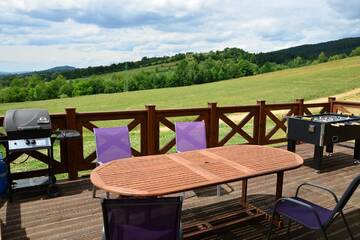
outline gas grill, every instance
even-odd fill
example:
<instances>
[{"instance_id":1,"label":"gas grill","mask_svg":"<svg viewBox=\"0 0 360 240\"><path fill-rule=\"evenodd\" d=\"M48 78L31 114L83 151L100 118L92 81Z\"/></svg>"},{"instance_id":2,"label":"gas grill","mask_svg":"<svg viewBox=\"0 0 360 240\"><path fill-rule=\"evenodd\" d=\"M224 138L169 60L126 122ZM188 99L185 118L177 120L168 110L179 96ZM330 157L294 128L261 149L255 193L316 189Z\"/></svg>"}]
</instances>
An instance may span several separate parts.
<instances>
[{"instance_id":1,"label":"gas grill","mask_svg":"<svg viewBox=\"0 0 360 240\"><path fill-rule=\"evenodd\" d=\"M13 183L10 169L10 165L13 153L18 152L26 152L35 150L46 149L48 157L48 180L44 183L48 185L47 191L49 196L55 196L58 194L58 190L55 184L56 179L53 174L52 168L53 162L53 147L51 137L52 127L48 111L43 109L18 109L14 110L8 110L4 117L4 127L6 134L6 156L8 168L8 182L9 186L8 190L10 202L12 199L12 193Z\"/></svg>"},{"instance_id":2,"label":"gas grill","mask_svg":"<svg viewBox=\"0 0 360 240\"><path fill-rule=\"evenodd\" d=\"M21 109L17 110L10 110L6 112L4 119L4 128L6 132L8 140L8 147L10 152L17 151L24 151L47 148L51 148L51 132L52 128L49 114L47 110L39 109Z\"/></svg>"},{"instance_id":3,"label":"gas grill","mask_svg":"<svg viewBox=\"0 0 360 240\"><path fill-rule=\"evenodd\" d=\"M324 146L326 146L326 150L329 154L333 152L333 145L336 143L355 139L354 159L360 159L360 117L356 116L331 113L325 114L288 117L288 126L287 130L288 144L288 151L295 151L296 145L296 141L300 141L313 144L315 145L314 156L315 167L317 170L321 170Z\"/></svg>"},{"instance_id":4,"label":"gas grill","mask_svg":"<svg viewBox=\"0 0 360 240\"><path fill-rule=\"evenodd\" d=\"M7 136L3 137L6 148L6 156L8 168L9 198L11 202L12 198L12 188L13 186L10 169L10 164L13 153L23 152L25 153L31 151L44 149L47 150L48 160L48 180L44 183L48 185L47 191L49 196L57 196L58 190L55 184L56 180L53 174L53 144L56 139L65 140L71 138L81 137L78 132L71 130L65 130L54 132L52 130L52 126L50 116L47 110L41 109L17 109L7 111L4 117L4 128Z\"/></svg>"}]
</instances>

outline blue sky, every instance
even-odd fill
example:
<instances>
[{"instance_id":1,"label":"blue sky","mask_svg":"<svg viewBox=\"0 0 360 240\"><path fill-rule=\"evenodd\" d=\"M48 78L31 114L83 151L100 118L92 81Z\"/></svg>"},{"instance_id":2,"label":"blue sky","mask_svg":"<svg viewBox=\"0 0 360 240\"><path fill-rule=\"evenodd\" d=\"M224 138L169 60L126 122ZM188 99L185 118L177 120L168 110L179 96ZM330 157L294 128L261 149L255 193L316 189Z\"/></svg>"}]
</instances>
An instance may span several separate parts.
<instances>
[{"instance_id":1,"label":"blue sky","mask_svg":"<svg viewBox=\"0 0 360 240\"><path fill-rule=\"evenodd\" d=\"M135 0L124 1L118 0L0 0L0 72L39 70L62 65L71 65L77 67L104 65L130 60L137 60L144 56L155 56L172 55L180 52L220 50L226 47L238 47L251 52L270 51L303 44L321 42L343 38L360 36L360 0L304 0L300 1L284 0L269 1L251 0Z\"/></svg>"}]
</instances>

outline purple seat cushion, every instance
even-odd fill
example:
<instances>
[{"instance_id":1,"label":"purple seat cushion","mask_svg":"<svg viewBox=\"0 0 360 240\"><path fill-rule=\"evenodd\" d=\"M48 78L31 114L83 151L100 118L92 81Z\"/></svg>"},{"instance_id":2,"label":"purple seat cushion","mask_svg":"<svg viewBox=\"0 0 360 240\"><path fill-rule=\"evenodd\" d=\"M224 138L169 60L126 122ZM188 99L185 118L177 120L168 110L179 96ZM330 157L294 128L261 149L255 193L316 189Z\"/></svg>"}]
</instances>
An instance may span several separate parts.
<instances>
[{"instance_id":1,"label":"purple seat cushion","mask_svg":"<svg viewBox=\"0 0 360 240\"><path fill-rule=\"evenodd\" d=\"M287 201L283 201L278 204L276 211L280 214L285 216L311 229L317 229L321 228L316 217L312 211L300 205ZM321 225L325 224L328 221L332 214L332 210L327 209L315 204L301 198L294 197L293 199L297 200L312 206L319 216L320 217Z\"/></svg>"}]
</instances>

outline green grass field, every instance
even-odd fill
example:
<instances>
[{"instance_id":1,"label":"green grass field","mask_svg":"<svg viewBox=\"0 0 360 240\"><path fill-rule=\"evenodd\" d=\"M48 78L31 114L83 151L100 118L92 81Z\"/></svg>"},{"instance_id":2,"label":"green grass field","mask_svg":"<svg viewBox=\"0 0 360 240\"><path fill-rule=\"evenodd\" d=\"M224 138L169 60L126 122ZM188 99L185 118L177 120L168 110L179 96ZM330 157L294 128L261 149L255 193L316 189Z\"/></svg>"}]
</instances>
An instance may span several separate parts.
<instances>
[{"instance_id":1,"label":"green grass field","mask_svg":"<svg viewBox=\"0 0 360 240\"><path fill-rule=\"evenodd\" d=\"M170 108L206 106L207 102L215 101L222 105L235 105L254 104L256 100L266 99L269 102L291 102L298 98L303 98L308 100L331 95L347 91L360 86L360 57L352 57L336 61L298 68L280 71L248 77L234 79L206 84L183 87L158 89L130 92L110 94L103 94L70 98L29 102L0 104L0 114L4 114L6 110L10 109L35 107L40 108L45 108L52 112L64 112L64 107L76 107L78 111L103 111L137 109L143 109L145 104L156 104L158 108Z\"/></svg>"},{"instance_id":2,"label":"green grass field","mask_svg":"<svg viewBox=\"0 0 360 240\"><path fill-rule=\"evenodd\" d=\"M0 104L0 114L4 114L6 110L20 108L47 108L51 113L64 112L65 107L76 107L78 111L104 111L138 109L143 109L145 104L156 104L158 108L201 107L205 107L208 102L216 101L220 105L238 105L255 104L256 100L266 100L271 103L290 102L297 98L302 98L309 100L336 94L360 87L360 57L354 57L341 60L320 64L259 75L206 84L184 87L148 90L113 94L104 94L52 100L29 102ZM25 163L11 166L15 172L45 167L47 166L35 160L31 159ZM95 146L93 134L89 131L84 131L84 156L94 150ZM162 129L160 136L161 146L174 136L173 132ZM132 131L131 136L132 146L139 149L139 131ZM230 130L226 125L220 124L220 139ZM112 126L120 123L114 121L95 123L99 126ZM229 143L240 143L245 141L236 135ZM251 132L252 124L245 125L245 131ZM274 137L285 137L284 133L280 132ZM55 151L55 156L59 155L57 145ZM268 124L269 130L273 125L269 120ZM61 174L60 178L65 177ZM25 159L21 158L19 162Z\"/></svg>"}]
</instances>

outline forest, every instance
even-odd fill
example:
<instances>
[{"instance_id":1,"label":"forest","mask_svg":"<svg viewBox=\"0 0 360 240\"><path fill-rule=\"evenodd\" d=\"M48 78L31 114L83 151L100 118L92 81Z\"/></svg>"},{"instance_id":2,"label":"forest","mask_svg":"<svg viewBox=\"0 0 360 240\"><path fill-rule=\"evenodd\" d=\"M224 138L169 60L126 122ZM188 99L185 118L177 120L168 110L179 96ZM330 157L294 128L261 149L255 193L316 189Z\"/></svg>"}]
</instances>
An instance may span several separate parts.
<instances>
[{"instance_id":1,"label":"forest","mask_svg":"<svg viewBox=\"0 0 360 240\"><path fill-rule=\"evenodd\" d=\"M344 58L350 56L360 56L360 47L356 47L350 51L346 51L342 48L342 52L329 56L323 51L314 57L295 56L287 61L279 63L276 62L277 57L273 57L274 61L269 61L261 62L258 57L263 55L250 53L238 48L227 48L222 51L213 51L206 53L194 53L178 54L172 57L152 58L148 58L144 57L141 61L135 62L126 62L103 67L99 74L99 67L91 67L95 70L88 78L80 79L72 79L71 71L75 76L77 71L86 71L83 69L77 69L60 73L37 73L29 75L20 75L10 76L0 79L1 88L0 91L0 102L16 102L40 100L106 93L110 93L141 90L159 88L183 86L206 83L275 71L285 69L326 62ZM139 69L131 74L108 74L106 78L98 76L100 74L110 72L128 71L132 69ZM146 70L145 66L155 66ZM171 62L175 64L165 65Z\"/></svg>"}]
</instances>

